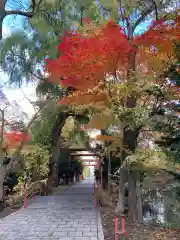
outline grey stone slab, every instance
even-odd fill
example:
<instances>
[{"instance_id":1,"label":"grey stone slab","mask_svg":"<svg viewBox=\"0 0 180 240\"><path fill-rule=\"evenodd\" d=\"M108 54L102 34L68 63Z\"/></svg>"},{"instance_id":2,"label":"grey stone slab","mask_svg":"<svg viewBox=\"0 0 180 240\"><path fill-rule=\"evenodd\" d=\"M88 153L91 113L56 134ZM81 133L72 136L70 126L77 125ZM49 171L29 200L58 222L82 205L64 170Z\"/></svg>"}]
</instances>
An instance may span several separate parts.
<instances>
[{"instance_id":1,"label":"grey stone slab","mask_svg":"<svg viewBox=\"0 0 180 240\"><path fill-rule=\"evenodd\" d=\"M75 232L80 229L75 228L73 228L70 226L68 227L64 227L62 230L62 232Z\"/></svg>"},{"instance_id":2,"label":"grey stone slab","mask_svg":"<svg viewBox=\"0 0 180 240\"><path fill-rule=\"evenodd\" d=\"M0 240L18 239L31 240L60 240L98 240L97 233L101 240L104 240L102 225L99 212L93 205L93 185L94 181L90 179L91 180L86 180L78 184L72 186L66 191L62 193L58 193L53 196L45 196L41 197L39 196L35 199L29 201L29 205L27 209L22 208L14 214L8 216L0 220Z\"/></svg>"},{"instance_id":3,"label":"grey stone slab","mask_svg":"<svg viewBox=\"0 0 180 240\"><path fill-rule=\"evenodd\" d=\"M83 235L85 237L97 237L97 231L93 232L84 232Z\"/></svg>"},{"instance_id":4,"label":"grey stone slab","mask_svg":"<svg viewBox=\"0 0 180 240\"><path fill-rule=\"evenodd\" d=\"M74 240L90 240L90 238L88 237L75 237ZM97 240L97 238L95 239Z\"/></svg>"},{"instance_id":5,"label":"grey stone slab","mask_svg":"<svg viewBox=\"0 0 180 240\"><path fill-rule=\"evenodd\" d=\"M55 232L54 231L53 236L61 237L65 237L68 236L68 232Z\"/></svg>"},{"instance_id":6,"label":"grey stone slab","mask_svg":"<svg viewBox=\"0 0 180 240\"><path fill-rule=\"evenodd\" d=\"M68 232L68 236L75 237L79 237L83 236L83 232L78 231L78 230L77 228L77 232Z\"/></svg>"},{"instance_id":7,"label":"grey stone slab","mask_svg":"<svg viewBox=\"0 0 180 240\"><path fill-rule=\"evenodd\" d=\"M74 237L62 237L60 238L58 239L60 240L74 240Z\"/></svg>"}]
</instances>

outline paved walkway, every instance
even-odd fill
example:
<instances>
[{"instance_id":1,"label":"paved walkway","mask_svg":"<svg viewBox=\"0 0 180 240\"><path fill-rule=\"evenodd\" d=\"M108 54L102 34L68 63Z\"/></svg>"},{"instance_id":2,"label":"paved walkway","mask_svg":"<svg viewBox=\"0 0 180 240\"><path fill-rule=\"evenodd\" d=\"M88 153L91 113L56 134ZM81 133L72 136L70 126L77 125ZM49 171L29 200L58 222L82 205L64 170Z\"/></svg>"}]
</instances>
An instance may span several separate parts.
<instances>
[{"instance_id":1,"label":"paved walkway","mask_svg":"<svg viewBox=\"0 0 180 240\"><path fill-rule=\"evenodd\" d=\"M52 196L37 197L26 209L22 209L13 214L6 217L0 221L0 240L70 240L104 240L100 215L99 211L93 207L93 180L89 179L71 187L63 193L57 193L56 195Z\"/></svg>"}]
</instances>

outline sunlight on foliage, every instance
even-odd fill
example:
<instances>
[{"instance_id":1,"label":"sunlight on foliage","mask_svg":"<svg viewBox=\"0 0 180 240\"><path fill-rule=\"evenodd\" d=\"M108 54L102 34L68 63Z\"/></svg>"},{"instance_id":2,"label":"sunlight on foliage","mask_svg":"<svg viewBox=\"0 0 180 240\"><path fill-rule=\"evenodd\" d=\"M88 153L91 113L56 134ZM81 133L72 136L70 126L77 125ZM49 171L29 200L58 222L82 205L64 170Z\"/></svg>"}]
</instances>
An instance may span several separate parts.
<instances>
[{"instance_id":1,"label":"sunlight on foliage","mask_svg":"<svg viewBox=\"0 0 180 240\"><path fill-rule=\"evenodd\" d=\"M38 146L35 146L32 150L28 152L28 151L23 154L23 159L21 163L22 168L21 169L22 172L21 173L18 179L18 183L15 187L14 190L17 192L21 191L25 184L29 184L38 180L40 180L46 178L48 175L49 170L48 165L50 156L48 151L42 147Z\"/></svg>"}]
</instances>

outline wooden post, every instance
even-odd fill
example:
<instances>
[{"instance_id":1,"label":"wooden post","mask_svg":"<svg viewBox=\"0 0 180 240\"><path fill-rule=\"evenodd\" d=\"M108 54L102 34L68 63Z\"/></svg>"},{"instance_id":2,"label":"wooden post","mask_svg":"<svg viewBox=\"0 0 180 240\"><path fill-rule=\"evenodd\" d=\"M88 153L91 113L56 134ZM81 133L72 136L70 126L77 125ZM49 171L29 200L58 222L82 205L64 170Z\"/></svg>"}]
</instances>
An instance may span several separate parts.
<instances>
[{"instance_id":1,"label":"wooden post","mask_svg":"<svg viewBox=\"0 0 180 240\"><path fill-rule=\"evenodd\" d=\"M121 222L121 229L119 233L119 229L118 224L119 224L118 220L118 217L115 217L114 220L115 227L114 232L114 240L118 240L119 239L118 237L120 234L121 238L122 239L126 239L125 223L125 217L126 216L122 215Z\"/></svg>"},{"instance_id":2,"label":"wooden post","mask_svg":"<svg viewBox=\"0 0 180 240\"><path fill-rule=\"evenodd\" d=\"M121 235L125 235L125 217L126 216L122 215L121 224L121 229L120 233Z\"/></svg>"},{"instance_id":3,"label":"wooden post","mask_svg":"<svg viewBox=\"0 0 180 240\"><path fill-rule=\"evenodd\" d=\"M114 220L114 225L115 223L114 227L115 225L114 234L114 240L118 240L118 217L115 217Z\"/></svg>"}]
</instances>

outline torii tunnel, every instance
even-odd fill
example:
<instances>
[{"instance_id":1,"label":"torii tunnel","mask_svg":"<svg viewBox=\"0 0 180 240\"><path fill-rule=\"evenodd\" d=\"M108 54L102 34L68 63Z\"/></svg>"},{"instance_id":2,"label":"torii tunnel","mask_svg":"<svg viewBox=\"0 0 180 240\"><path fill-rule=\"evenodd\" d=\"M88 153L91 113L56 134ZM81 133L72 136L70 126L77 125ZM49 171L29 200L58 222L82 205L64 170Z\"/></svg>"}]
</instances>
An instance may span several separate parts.
<instances>
[{"instance_id":1,"label":"torii tunnel","mask_svg":"<svg viewBox=\"0 0 180 240\"><path fill-rule=\"evenodd\" d=\"M99 159L98 154L91 152L91 149L75 148L71 148L70 150L70 154L71 158L75 158L79 160L83 163L84 167L88 168L90 172L94 173L94 169L99 169L100 165L100 157Z\"/></svg>"}]
</instances>

